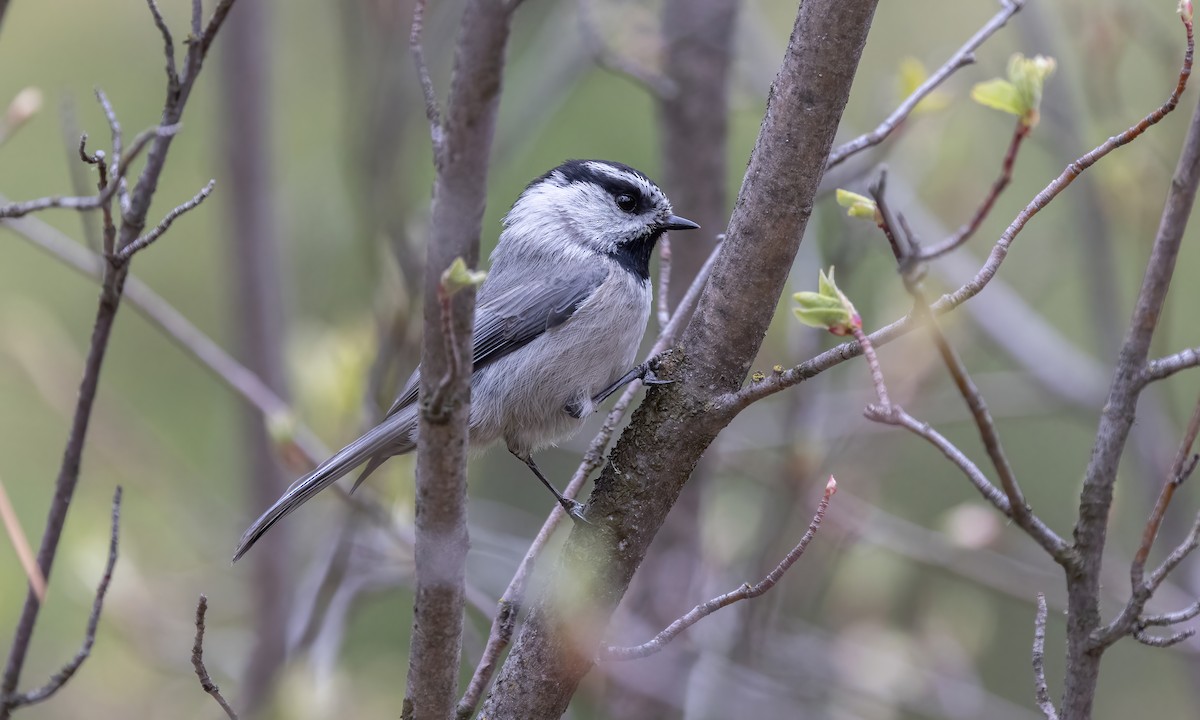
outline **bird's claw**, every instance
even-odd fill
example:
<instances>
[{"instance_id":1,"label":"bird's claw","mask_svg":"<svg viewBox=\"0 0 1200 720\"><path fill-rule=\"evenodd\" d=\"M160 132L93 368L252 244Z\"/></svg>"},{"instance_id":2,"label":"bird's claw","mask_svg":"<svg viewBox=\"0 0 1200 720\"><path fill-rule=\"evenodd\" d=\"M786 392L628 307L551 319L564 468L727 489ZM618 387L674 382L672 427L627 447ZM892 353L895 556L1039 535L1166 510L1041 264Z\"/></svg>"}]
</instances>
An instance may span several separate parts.
<instances>
[{"instance_id":1,"label":"bird's claw","mask_svg":"<svg viewBox=\"0 0 1200 720\"><path fill-rule=\"evenodd\" d=\"M594 525L586 518L584 510L585 506L577 501L565 497L561 499L561 505L566 514L577 524L581 524L590 527Z\"/></svg>"},{"instance_id":2,"label":"bird's claw","mask_svg":"<svg viewBox=\"0 0 1200 720\"><path fill-rule=\"evenodd\" d=\"M676 381L669 379L659 378L652 368L647 367L642 378L642 383L646 386L659 386L672 384Z\"/></svg>"}]
</instances>

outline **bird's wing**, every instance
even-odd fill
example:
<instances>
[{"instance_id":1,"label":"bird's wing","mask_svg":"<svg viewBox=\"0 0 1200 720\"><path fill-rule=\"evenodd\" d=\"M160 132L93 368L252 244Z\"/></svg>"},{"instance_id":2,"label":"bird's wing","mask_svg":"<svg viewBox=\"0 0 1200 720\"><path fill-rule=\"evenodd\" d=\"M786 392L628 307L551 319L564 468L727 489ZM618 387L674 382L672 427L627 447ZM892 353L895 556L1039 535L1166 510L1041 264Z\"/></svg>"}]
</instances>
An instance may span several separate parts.
<instances>
[{"instance_id":1,"label":"bird's wing","mask_svg":"<svg viewBox=\"0 0 1200 720\"><path fill-rule=\"evenodd\" d=\"M581 304L591 296L607 276L609 270L600 264L583 273L574 273L569 277L550 277L541 286L520 285L504 291L494 297L483 296L476 309L473 336L473 367L476 371L529 343L545 332L562 324L572 316ZM420 383L420 367L412 375L388 412L389 417L416 401Z\"/></svg>"}]
</instances>

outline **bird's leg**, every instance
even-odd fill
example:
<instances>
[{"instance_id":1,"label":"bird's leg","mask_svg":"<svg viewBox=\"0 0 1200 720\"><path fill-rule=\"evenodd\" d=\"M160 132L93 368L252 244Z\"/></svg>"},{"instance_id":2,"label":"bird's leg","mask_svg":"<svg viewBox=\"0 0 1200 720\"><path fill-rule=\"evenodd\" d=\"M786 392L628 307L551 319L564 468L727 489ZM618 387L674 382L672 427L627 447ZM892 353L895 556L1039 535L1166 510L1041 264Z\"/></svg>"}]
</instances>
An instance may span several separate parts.
<instances>
[{"instance_id":1,"label":"bird's leg","mask_svg":"<svg viewBox=\"0 0 1200 720\"><path fill-rule=\"evenodd\" d=\"M578 523L591 524L585 517L582 504L561 494L547 479L540 470L531 456L524 457L519 453L510 449L513 455L524 462L537 477L553 494L568 516Z\"/></svg>"},{"instance_id":2,"label":"bird's leg","mask_svg":"<svg viewBox=\"0 0 1200 720\"><path fill-rule=\"evenodd\" d=\"M622 387L635 380L641 380L644 385L650 386L672 384L674 380L661 379L656 375L651 367L652 359L636 366L616 381L592 398L593 404L598 405Z\"/></svg>"}]
</instances>

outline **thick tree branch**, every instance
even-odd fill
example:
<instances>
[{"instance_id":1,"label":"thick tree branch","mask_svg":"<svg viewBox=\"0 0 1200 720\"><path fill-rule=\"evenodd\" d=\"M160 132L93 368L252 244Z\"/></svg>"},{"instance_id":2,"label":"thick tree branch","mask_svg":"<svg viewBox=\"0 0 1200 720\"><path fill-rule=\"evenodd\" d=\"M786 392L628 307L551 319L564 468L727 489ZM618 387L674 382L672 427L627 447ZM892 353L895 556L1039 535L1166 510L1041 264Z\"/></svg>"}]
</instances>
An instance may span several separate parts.
<instances>
[{"instance_id":1,"label":"thick tree branch","mask_svg":"<svg viewBox=\"0 0 1200 720\"><path fill-rule=\"evenodd\" d=\"M661 359L659 375L679 382L650 391L612 453L586 509L596 527L573 529L549 588L535 604L482 709L487 717L559 717L590 667L609 618L704 449L729 422L733 415L711 411L712 396L738 389L765 335L805 227L875 8L874 0L806 0L801 6L728 231L711 276L677 350Z\"/></svg>"},{"instance_id":2,"label":"thick tree branch","mask_svg":"<svg viewBox=\"0 0 1200 720\"><path fill-rule=\"evenodd\" d=\"M805 533L800 540L765 578L752 586L745 582L736 590L723 594L695 607L645 643L631 647L608 646L601 649L598 659L602 661L620 661L638 659L657 653L684 631L718 610L739 601L756 598L771 590L801 557L818 530L837 487L836 481L830 477L819 505Z\"/></svg>"},{"instance_id":3,"label":"thick tree branch","mask_svg":"<svg viewBox=\"0 0 1200 720\"><path fill-rule=\"evenodd\" d=\"M468 720L472 717L498 665L501 655L510 642L525 596L529 579L535 565L553 534L565 517L562 507L556 504L535 537L500 599L485 648L466 691L456 709L457 720ZM593 472L598 468L614 432L640 388L641 382L636 380L627 386L607 416L600 430L593 439L580 465L562 492L565 497L574 499ZM699 299L717 257L715 248L695 277L691 285L647 356L647 363L673 345Z\"/></svg>"},{"instance_id":4,"label":"thick tree branch","mask_svg":"<svg viewBox=\"0 0 1200 720\"><path fill-rule=\"evenodd\" d=\"M491 145L494 136L506 48L515 4L473 0L466 5L460 24L445 120L439 126L435 113L429 113L434 132L436 175L426 260L421 399L417 454L414 622L403 718L443 720L454 713L460 664L468 539L466 519L466 463L471 372L455 369L470 352L475 296L474 288L463 289L451 297L446 314L438 296L443 274L455 258L462 258L470 269L477 266ZM422 3L417 3L411 39L418 62ZM427 110L434 107L426 70L418 63L419 78L426 93Z\"/></svg>"},{"instance_id":5,"label":"thick tree branch","mask_svg":"<svg viewBox=\"0 0 1200 720\"><path fill-rule=\"evenodd\" d=\"M903 123L920 102L958 70L974 62L974 51L1008 22L1024 6L1025 0L1003 0L1001 10L994 16L953 55L918 87L875 129L835 148L829 155L826 170L832 169L854 155L882 142Z\"/></svg>"}]
</instances>

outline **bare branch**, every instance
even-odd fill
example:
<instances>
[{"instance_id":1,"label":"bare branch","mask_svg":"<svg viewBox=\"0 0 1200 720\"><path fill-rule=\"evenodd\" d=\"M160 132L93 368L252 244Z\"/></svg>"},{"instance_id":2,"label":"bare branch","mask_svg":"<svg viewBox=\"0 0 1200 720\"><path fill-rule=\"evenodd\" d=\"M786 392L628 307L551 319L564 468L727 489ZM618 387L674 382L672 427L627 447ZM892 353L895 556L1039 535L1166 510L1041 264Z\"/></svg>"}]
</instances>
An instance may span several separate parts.
<instances>
[{"instance_id":1,"label":"bare branch","mask_svg":"<svg viewBox=\"0 0 1200 720\"><path fill-rule=\"evenodd\" d=\"M498 610L491 627L487 644L466 691L456 707L456 720L468 720L472 717L497 667L504 650L510 642L533 568L554 532L565 516L561 506L556 504L535 537L500 599ZM636 379L624 390L589 447L579 467L562 492L565 497L574 499L592 473L598 468L613 434L642 384ZM720 246L720 241L696 275L668 324L661 331L647 358L653 358L674 344L686 318L690 316L714 266Z\"/></svg>"},{"instance_id":2,"label":"bare branch","mask_svg":"<svg viewBox=\"0 0 1200 720\"><path fill-rule=\"evenodd\" d=\"M1154 382L1168 378L1180 371L1200 366L1200 346L1183 350L1171 355L1149 361L1142 376L1142 382L1147 383Z\"/></svg>"},{"instance_id":3,"label":"bare branch","mask_svg":"<svg viewBox=\"0 0 1200 720\"><path fill-rule=\"evenodd\" d=\"M1181 623L1192 619L1200 615L1200 601L1199 601L1179 611L1153 615L1145 615L1140 619L1139 624L1146 627L1163 627Z\"/></svg>"},{"instance_id":4,"label":"bare branch","mask_svg":"<svg viewBox=\"0 0 1200 720\"><path fill-rule=\"evenodd\" d=\"M966 403L1007 498L1014 522L1066 569L1074 566L1076 558L1067 542L1051 530L1032 512L1021 489L1014 470L1008 459L993 418L981 393L970 376L957 352L943 334L936 318L928 309L928 301L919 285L908 283L909 291L915 302L915 312L927 325L943 362L950 373L960 394Z\"/></svg>"},{"instance_id":5,"label":"bare branch","mask_svg":"<svg viewBox=\"0 0 1200 720\"><path fill-rule=\"evenodd\" d=\"M643 658L660 651L677 636L704 618L720 609L739 601L759 597L775 586L789 569L799 560L818 530L837 487L835 479L831 476L828 481L818 508L802 538L783 559L763 580L752 586L746 583L737 589L714 598L694 608L679 618L649 641L640 645L628 647L607 646L601 649L598 660L621 661Z\"/></svg>"},{"instance_id":6,"label":"bare branch","mask_svg":"<svg viewBox=\"0 0 1200 720\"><path fill-rule=\"evenodd\" d=\"M1023 140L1028 137L1033 128L1018 117L1011 140L1002 162L1001 172L988 193L978 207L970 221L962 226L951 237L921 252L920 260L930 260L952 251L967 242L975 233L989 214L998 198L1010 183L1014 169L1016 157Z\"/></svg>"},{"instance_id":7,"label":"bare branch","mask_svg":"<svg viewBox=\"0 0 1200 720\"><path fill-rule=\"evenodd\" d=\"M444 128L438 101L424 54L422 37L424 25L424 16L427 0L417 0L414 4L413 17L409 39L410 49L424 98L426 118L430 126L431 138L435 160L440 158L444 141Z\"/></svg>"},{"instance_id":8,"label":"bare branch","mask_svg":"<svg viewBox=\"0 0 1200 720\"><path fill-rule=\"evenodd\" d=\"M195 616L195 636L191 658L193 667L202 688L206 693L213 697L230 720L238 720L238 715L224 698L216 684L211 680L203 660L203 645L205 630L205 621L207 609L207 595L200 594Z\"/></svg>"},{"instance_id":9,"label":"bare branch","mask_svg":"<svg viewBox=\"0 0 1200 720\"><path fill-rule=\"evenodd\" d=\"M864 416L873 421L901 427L924 439L936 448L953 464L960 469L975 488L995 507L1006 516L1011 517L1011 507L1007 498L964 453L927 423L921 422L897 405L888 406L870 405L864 411Z\"/></svg>"},{"instance_id":10,"label":"bare branch","mask_svg":"<svg viewBox=\"0 0 1200 720\"><path fill-rule=\"evenodd\" d=\"M112 156L109 162L109 169L114 177L116 185L116 195L122 212L126 211L129 203L125 178L125 173L121 171L121 167L128 163L122 160L123 154L123 133L114 109L104 91L97 87L95 94L109 124L112 148ZM107 238L112 227L111 210L107 201L104 206L106 235ZM131 152L131 159L137 152Z\"/></svg>"},{"instance_id":11,"label":"bare branch","mask_svg":"<svg viewBox=\"0 0 1200 720\"><path fill-rule=\"evenodd\" d=\"M1140 643L1151 647L1160 648L1167 648L1187 640L1195 635L1196 630L1190 628L1165 637L1152 636L1146 633L1142 630L1136 630L1133 634L1134 639Z\"/></svg>"},{"instance_id":12,"label":"bare branch","mask_svg":"<svg viewBox=\"0 0 1200 720\"><path fill-rule=\"evenodd\" d=\"M1035 684L1035 699L1046 720L1058 720L1058 715L1048 691L1044 664L1045 648L1045 636L1048 611L1044 594L1039 592L1037 596L1037 611L1035 621L1035 630L1032 651L1032 661Z\"/></svg>"},{"instance_id":13,"label":"bare branch","mask_svg":"<svg viewBox=\"0 0 1200 720\"><path fill-rule=\"evenodd\" d=\"M209 196L215 186L215 180L210 180L192 199L172 209L158 225L126 246L120 249L117 254L120 259L127 260L136 253L146 248L164 234L178 217L195 208Z\"/></svg>"},{"instance_id":14,"label":"bare branch","mask_svg":"<svg viewBox=\"0 0 1200 720\"><path fill-rule=\"evenodd\" d=\"M585 45L598 66L617 75L624 76L641 86L651 95L660 98L672 98L678 91L677 85L668 77L645 67L613 50L605 41L598 26L593 10L592 0L578 0L578 8L581 34Z\"/></svg>"},{"instance_id":15,"label":"bare branch","mask_svg":"<svg viewBox=\"0 0 1200 720\"><path fill-rule=\"evenodd\" d=\"M875 129L835 148L830 154L826 166L827 170L835 167L857 153L879 144L901 125L919 103L958 70L974 62L974 51L996 32L1007 24L1008 20L1023 8L1025 0L1006 0L1001 10L994 16L933 74L917 88Z\"/></svg>"},{"instance_id":16,"label":"bare branch","mask_svg":"<svg viewBox=\"0 0 1200 720\"><path fill-rule=\"evenodd\" d=\"M80 474L83 452L102 367L128 276L129 263L112 255L113 249L133 243L145 226L145 219L167 157L175 126L179 123L212 35L207 34L188 46L188 73L178 87L169 87L162 113L162 127L156 130L152 140L147 139L148 157L130 197L128 208L123 208L118 242L106 241L103 277L91 338L74 412L38 554L38 562L44 576L48 579ZM32 590L26 596L0 683L0 720L6 720L11 716L13 699L27 655L41 604ZM54 199L16 205L19 212L13 214L11 205L0 209L0 218L17 216L48 207L75 206L77 210L103 207L120 187L120 175L135 153L133 147L100 195L93 198ZM208 29L214 34L232 4L232 0L221 0Z\"/></svg>"},{"instance_id":17,"label":"bare branch","mask_svg":"<svg viewBox=\"0 0 1200 720\"><path fill-rule=\"evenodd\" d=\"M881 367L873 346L861 328L862 327L852 326L854 336L862 348L869 368L872 380L880 405L886 408L893 407L887 390Z\"/></svg>"},{"instance_id":18,"label":"bare branch","mask_svg":"<svg viewBox=\"0 0 1200 720\"><path fill-rule=\"evenodd\" d=\"M176 64L173 37L159 9L155 0L146 0L156 26L159 30L163 40L164 50L166 61L166 73L170 87L177 87L179 83L179 78L176 68Z\"/></svg>"},{"instance_id":19,"label":"bare branch","mask_svg":"<svg viewBox=\"0 0 1200 720\"><path fill-rule=\"evenodd\" d=\"M973 278L953 292L945 294L929 307L935 316L947 313L980 293L997 273L1012 244L1033 217L1048 205L1080 175L1114 150L1133 141L1177 107L1179 98L1191 74L1194 46L1190 22L1186 24L1187 48L1175 88L1164 103L1126 131L1114 136L1068 165L1064 170L1028 203L1012 222L994 245L987 259ZM862 353L858 342L846 342L785 371L712 399L711 406L723 412L736 414L755 402L813 377ZM906 316L868 335L873 344L881 346L913 330L915 325L913 318Z\"/></svg>"},{"instance_id":20,"label":"bare branch","mask_svg":"<svg viewBox=\"0 0 1200 720\"><path fill-rule=\"evenodd\" d=\"M114 197L118 184L114 182L101 189L100 193L94 196L50 196L28 201L10 203L0 206L0 219L10 219L19 218L31 213L47 209L68 209L80 211L100 208ZM129 151L129 160L135 158L140 151L145 148L150 139L157 137L169 137L178 130L178 126L163 126L146 131L138 136ZM102 178L108 167L102 162L106 157L99 151L94 155L86 157L84 162L90 162L90 158L96 159L101 168ZM121 167L118 171L123 174L126 167ZM119 180L118 174L112 177Z\"/></svg>"},{"instance_id":21,"label":"bare branch","mask_svg":"<svg viewBox=\"0 0 1200 720\"><path fill-rule=\"evenodd\" d=\"M50 679L44 686L13 697L9 702L11 708L39 703L51 697L73 676L89 656L94 644L104 600L110 583L118 556L118 542L122 489L119 485L115 490L112 503L109 551L104 573L101 578L95 594L82 645L76 655L57 672Z\"/></svg>"}]
</instances>

